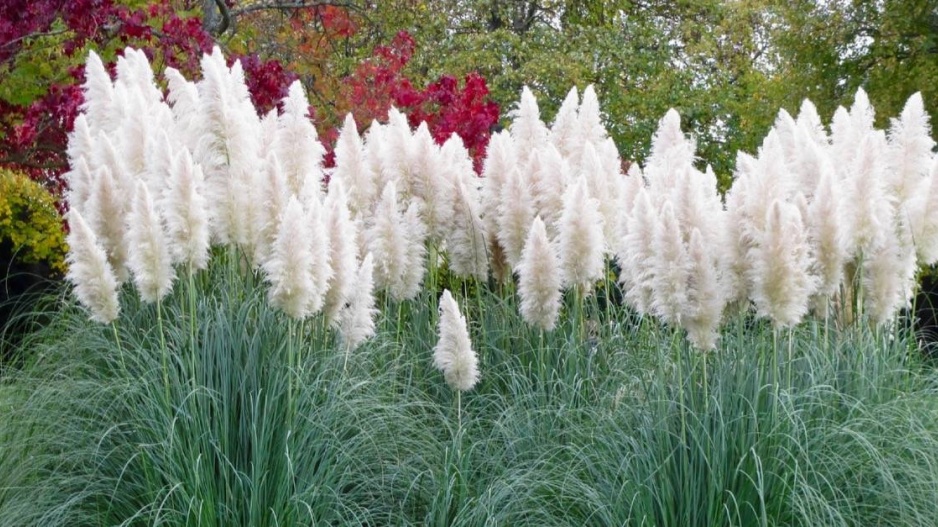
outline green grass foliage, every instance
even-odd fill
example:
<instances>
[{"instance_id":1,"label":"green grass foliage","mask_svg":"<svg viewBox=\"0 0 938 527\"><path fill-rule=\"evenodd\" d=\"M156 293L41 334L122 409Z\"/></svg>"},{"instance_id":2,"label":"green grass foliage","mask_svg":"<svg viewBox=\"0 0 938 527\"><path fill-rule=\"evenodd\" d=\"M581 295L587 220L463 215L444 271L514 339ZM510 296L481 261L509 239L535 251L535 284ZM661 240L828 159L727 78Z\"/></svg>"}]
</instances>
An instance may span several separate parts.
<instances>
[{"instance_id":1,"label":"green grass foliage","mask_svg":"<svg viewBox=\"0 0 938 527\"><path fill-rule=\"evenodd\" d=\"M214 526L373 525L815 526L929 525L938 517L938 400L934 375L920 367L904 332L879 333L863 329L839 332L808 322L791 333L776 333L761 322L740 318L728 325L717 351L705 355L689 348L681 335L619 307L569 298L559 328L546 335L523 324L511 288L467 287L455 295L468 319L483 378L475 389L457 398L431 364L436 339L437 295L427 289L417 300L398 304L381 298L377 336L348 357L319 318L296 324L267 306L265 286L220 257L209 270L181 283L160 307L140 304L128 287L122 294L122 315L113 326L95 325L71 302L53 313L53 322L29 339L31 364L0 378L0 525L191 525Z\"/></svg>"}]
</instances>

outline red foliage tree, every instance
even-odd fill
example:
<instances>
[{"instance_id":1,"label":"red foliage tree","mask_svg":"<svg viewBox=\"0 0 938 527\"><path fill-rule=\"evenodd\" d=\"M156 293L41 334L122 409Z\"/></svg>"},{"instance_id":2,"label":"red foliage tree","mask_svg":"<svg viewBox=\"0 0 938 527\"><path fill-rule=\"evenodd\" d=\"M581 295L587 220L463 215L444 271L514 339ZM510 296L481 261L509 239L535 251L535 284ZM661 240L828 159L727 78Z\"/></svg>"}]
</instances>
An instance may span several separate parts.
<instances>
[{"instance_id":1,"label":"red foliage tree","mask_svg":"<svg viewBox=\"0 0 938 527\"><path fill-rule=\"evenodd\" d=\"M489 92L485 79L476 73L467 75L461 88L453 76L443 76L423 89L416 89L403 72L415 49L415 40L407 32L400 32L389 45L376 48L371 59L360 64L352 75L345 80L348 104L359 126L365 126L373 120L383 121L387 119L388 110L393 105L406 114L411 125L415 127L425 120L435 140L441 144L454 133L458 134L471 154L477 171L481 171L481 166L492 129L499 120L499 106L488 97Z\"/></svg>"}]
</instances>

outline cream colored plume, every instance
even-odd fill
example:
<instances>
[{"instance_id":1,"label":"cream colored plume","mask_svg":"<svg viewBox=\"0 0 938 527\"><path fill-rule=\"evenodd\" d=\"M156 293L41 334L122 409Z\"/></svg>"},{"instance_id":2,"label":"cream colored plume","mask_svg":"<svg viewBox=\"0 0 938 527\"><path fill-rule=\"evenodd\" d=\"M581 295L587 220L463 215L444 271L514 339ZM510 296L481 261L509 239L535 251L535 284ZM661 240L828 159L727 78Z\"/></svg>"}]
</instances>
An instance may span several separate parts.
<instances>
[{"instance_id":1,"label":"cream colored plume","mask_svg":"<svg viewBox=\"0 0 938 527\"><path fill-rule=\"evenodd\" d=\"M478 361L476 354L472 347L465 318L460 312L457 304L449 290L444 290L440 300L440 316L438 328L439 340L433 351L433 361L436 368L442 371L447 384L453 389L461 391L471 390L479 380Z\"/></svg>"},{"instance_id":2,"label":"cream colored plume","mask_svg":"<svg viewBox=\"0 0 938 527\"><path fill-rule=\"evenodd\" d=\"M171 257L174 263L184 263L190 271L206 269L210 254L210 230L206 199L204 195L204 177L200 167L194 164L188 149L184 148L176 157L170 171L166 190L163 196L161 209L164 216Z\"/></svg>"},{"instance_id":3,"label":"cream colored plume","mask_svg":"<svg viewBox=\"0 0 938 527\"><path fill-rule=\"evenodd\" d=\"M581 288L585 292L591 291L593 283L602 277L604 265L604 247L603 224L597 201L590 197L585 178L581 175L572 186L567 189L564 199L564 207L560 222L559 245L560 262L565 286Z\"/></svg>"},{"instance_id":4,"label":"cream colored plume","mask_svg":"<svg viewBox=\"0 0 938 527\"><path fill-rule=\"evenodd\" d=\"M106 324L117 318L119 312L118 283L110 266L103 247L98 243L94 233L85 222L78 210L73 210L68 213L68 218L70 230L66 240L69 248L66 258L68 268L66 279L73 284L76 297L83 306L89 310L92 320Z\"/></svg>"},{"instance_id":5,"label":"cream colored plume","mask_svg":"<svg viewBox=\"0 0 938 527\"><path fill-rule=\"evenodd\" d=\"M315 289L311 272L313 257L309 241L311 237L311 227L308 222L308 218L297 198L291 196L281 217L270 256L263 264L265 279L270 285L268 296L270 303L295 319L304 319L312 313L310 309Z\"/></svg>"},{"instance_id":6,"label":"cream colored plume","mask_svg":"<svg viewBox=\"0 0 938 527\"><path fill-rule=\"evenodd\" d=\"M516 272L518 276L518 292L521 299L520 309L522 317L527 323L547 331L554 329L559 314L562 295L562 281L557 255L548 238L545 225L540 217L536 217L529 231Z\"/></svg>"},{"instance_id":7,"label":"cream colored plume","mask_svg":"<svg viewBox=\"0 0 938 527\"><path fill-rule=\"evenodd\" d=\"M137 184L136 192L128 218L129 264L135 285L142 300L147 303L158 301L171 290L175 275L170 256L166 235L146 185L142 181Z\"/></svg>"},{"instance_id":8,"label":"cream colored plume","mask_svg":"<svg viewBox=\"0 0 938 527\"><path fill-rule=\"evenodd\" d=\"M341 341L348 350L353 350L357 348L366 340L375 335L375 325L374 318L379 313L375 307L373 269L373 256L368 253L355 273L354 282L354 287L345 307L339 311L338 322L338 334Z\"/></svg>"}]
</instances>

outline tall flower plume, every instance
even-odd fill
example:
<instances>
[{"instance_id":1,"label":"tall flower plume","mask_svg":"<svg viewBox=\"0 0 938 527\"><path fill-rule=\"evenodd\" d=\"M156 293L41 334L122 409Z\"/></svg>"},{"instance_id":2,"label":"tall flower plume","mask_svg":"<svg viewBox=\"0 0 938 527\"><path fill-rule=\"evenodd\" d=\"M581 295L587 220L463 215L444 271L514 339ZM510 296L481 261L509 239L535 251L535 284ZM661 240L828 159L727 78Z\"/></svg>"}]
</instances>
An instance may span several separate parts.
<instances>
[{"instance_id":1,"label":"tall flower plume","mask_svg":"<svg viewBox=\"0 0 938 527\"><path fill-rule=\"evenodd\" d=\"M340 339L349 350L354 350L366 340L375 334L375 325L374 318L378 312L375 307L373 269L373 259L372 254L368 253L356 272L354 287L347 304L339 313L338 322L338 334Z\"/></svg>"},{"instance_id":2,"label":"tall flower plume","mask_svg":"<svg viewBox=\"0 0 938 527\"><path fill-rule=\"evenodd\" d=\"M90 311L92 320L101 323L109 323L118 317L119 305L117 292L118 283L110 266L104 249L97 241L94 233L85 222L78 210L72 210L67 214L70 230L66 240L69 248L66 260L69 267L65 278L73 284L75 294L80 303Z\"/></svg>"},{"instance_id":3,"label":"tall flower plume","mask_svg":"<svg viewBox=\"0 0 938 527\"><path fill-rule=\"evenodd\" d=\"M291 196L280 220L270 257L263 265L267 281L271 286L268 295L270 303L294 319L303 319L310 315L310 308L315 289L310 271L313 258L310 245L302 242L310 240L310 227L302 206L296 198Z\"/></svg>"},{"instance_id":4,"label":"tall flower plume","mask_svg":"<svg viewBox=\"0 0 938 527\"><path fill-rule=\"evenodd\" d=\"M573 185L568 189L564 198L564 207L560 222L559 244L561 268L566 286L577 286L585 290L590 290L593 283L602 277L604 262L604 246L603 223L597 202L589 196L586 179L581 175Z\"/></svg>"},{"instance_id":5,"label":"tall flower plume","mask_svg":"<svg viewBox=\"0 0 938 527\"><path fill-rule=\"evenodd\" d=\"M518 290L521 300L521 315L526 322L547 331L554 329L559 313L562 295L562 283L559 265L555 251L549 241L544 223L540 217L536 217L530 229L516 270L519 280Z\"/></svg>"},{"instance_id":6,"label":"tall flower plume","mask_svg":"<svg viewBox=\"0 0 938 527\"><path fill-rule=\"evenodd\" d=\"M141 181L137 186L136 193L128 219L128 236L130 247L128 263L132 272L134 281L141 298L145 302L154 302L162 298L171 290L175 274L171 261L165 233L160 218L157 214L151 197L145 183Z\"/></svg>"},{"instance_id":7,"label":"tall flower plume","mask_svg":"<svg viewBox=\"0 0 938 527\"><path fill-rule=\"evenodd\" d=\"M460 313L458 305L449 290L444 290L440 300L440 316L438 328L439 338L438 342L434 349L433 360L435 367L443 372L444 378L448 385L453 389L461 391L471 390L479 380L478 361L476 354L472 347L465 317Z\"/></svg>"},{"instance_id":8,"label":"tall flower plume","mask_svg":"<svg viewBox=\"0 0 938 527\"><path fill-rule=\"evenodd\" d=\"M191 271L207 268L209 258L210 242L210 234L209 220L206 212L207 206L204 194L204 178L200 166L193 164L189 150L185 148L176 157L170 170L168 185L165 191L161 208L164 212L171 257L174 262L186 264Z\"/></svg>"}]
</instances>

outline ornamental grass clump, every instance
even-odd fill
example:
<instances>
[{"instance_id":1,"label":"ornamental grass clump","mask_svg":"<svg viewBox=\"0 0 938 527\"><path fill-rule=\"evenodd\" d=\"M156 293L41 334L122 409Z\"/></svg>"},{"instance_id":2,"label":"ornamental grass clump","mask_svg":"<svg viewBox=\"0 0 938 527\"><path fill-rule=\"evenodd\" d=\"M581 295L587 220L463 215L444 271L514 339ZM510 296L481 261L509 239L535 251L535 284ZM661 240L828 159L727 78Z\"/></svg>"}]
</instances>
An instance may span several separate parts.
<instances>
[{"instance_id":1,"label":"ornamental grass clump","mask_svg":"<svg viewBox=\"0 0 938 527\"><path fill-rule=\"evenodd\" d=\"M203 59L203 79L193 82L168 69L164 97L141 53L126 52L113 80L96 56L89 57L85 104L69 143L69 283L81 309L64 301L31 341L36 359L17 372L0 371L0 524L7 525L864 525L925 525L938 515L938 414L933 373L918 362L910 332L897 314L908 298L916 266L934 252L938 224L928 206L938 195L928 124L915 97L886 134L874 128L872 108L862 93L826 127L809 101L795 118L782 111L756 154L739 154L732 188L721 197L713 170L698 163L695 140L672 109L660 121L647 158L623 173L594 89L572 90L549 127L541 119L534 93L525 89L507 132L494 134L479 178L459 137L440 142L395 109L363 135L348 117L336 148L336 167L326 168L302 87L294 84L281 108L260 117L249 101L240 64L228 65L217 50Z\"/></svg>"}]
</instances>

